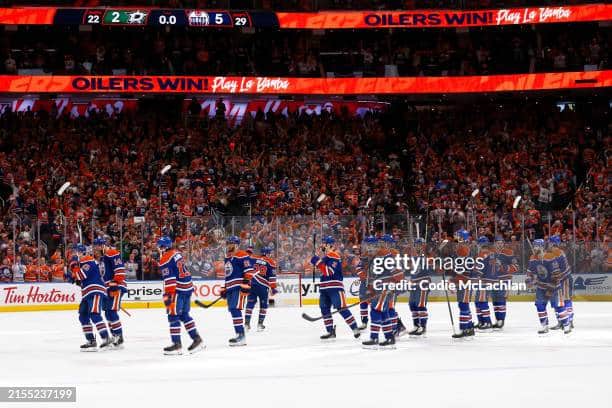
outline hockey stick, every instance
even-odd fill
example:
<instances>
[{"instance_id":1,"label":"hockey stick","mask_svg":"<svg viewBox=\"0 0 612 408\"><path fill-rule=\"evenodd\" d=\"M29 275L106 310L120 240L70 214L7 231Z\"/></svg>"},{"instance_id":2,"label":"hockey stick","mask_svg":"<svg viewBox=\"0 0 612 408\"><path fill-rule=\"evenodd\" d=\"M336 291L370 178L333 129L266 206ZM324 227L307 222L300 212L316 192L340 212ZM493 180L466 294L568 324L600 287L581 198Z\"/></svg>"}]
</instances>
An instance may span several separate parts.
<instances>
[{"instance_id":1,"label":"hockey stick","mask_svg":"<svg viewBox=\"0 0 612 408\"><path fill-rule=\"evenodd\" d=\"M127 316L131 317L132 316L127 310L122 307L119 309L124 312Z\"/></svg>"},{"instance_id":2,"label":"hockey stick","mask_svg":"<svg viewBox=\"0 0 612 408\"><path fill-rule=\"evenodd\" d=\"M347 310L356 306L363 302L368 302L378 296L378 294L357 302L336 310L329 315L333 315L345 310ZM310 316L306 313L302 313L302 317L306 320L312 322L314 322L320 320L324 318L324 316L322 315L318 317L314 317Z\"/></svg>"},{"instance_id":3,"label":"hockey stick","mask_svg":"<svg viewBox=\"0 0 612 408\"><path fill-rule=\"evenodd\" d=\"M443 267L444 290L448 309L450 319L452 327L453 334L456 334L455 330L453 313L451 308L447 285L446 271ZM439 251L448 243L448 240L444 240L440 246Z\"/></svg>"},{"instance_id":4,"label":"hockey stick","mask_svg":"<svg viewBox=\"0 0 612 408\"><path fill-rule=\"evenodd\" d=\"M223 298L223 297L220 296L215 299L215 300L208 304L206 304L197 299L195 300L195 304L201 307L206 309L211 307Z\"/></svg>"},{"instance_id":5,"label":"hockey stick","mask_svg":"<svg viewBox=\"0 0 612 408\"><path fill-rule=\"evenodd\" d=\"M77 220L77 226L79 238L79 243L81 244L83 243L82 236L82 229L80 220Z\"/></svg>"}]
</instances>

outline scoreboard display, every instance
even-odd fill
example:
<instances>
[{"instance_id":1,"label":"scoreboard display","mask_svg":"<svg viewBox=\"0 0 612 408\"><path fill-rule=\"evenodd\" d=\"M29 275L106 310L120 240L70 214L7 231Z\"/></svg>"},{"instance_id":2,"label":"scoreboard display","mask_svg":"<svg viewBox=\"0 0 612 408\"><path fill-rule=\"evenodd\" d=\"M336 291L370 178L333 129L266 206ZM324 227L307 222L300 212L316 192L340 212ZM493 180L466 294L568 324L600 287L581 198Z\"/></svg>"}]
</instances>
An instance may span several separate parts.
<instances>
[{"instance_id":1,"label":"scoreboard display","mask_svg":"<svg viewBox=\"0 0 612 408\"><path fill-rule=\"evenodd\" d=\"M161 9L139 8L112 8L102 9L58 8L53 10L52 21L48 21L50 14L43 15L47 21L43 22L32 21L30 24L78 25L129 26L181 26L207 28L232 28L253 27L256 20L257 27L280 27L275 13L271 12L220 11L189 9ZM37 14L41 9L29 9Z\"/></svg>"},{"instance_id":2,"label":"scoreboard display","mask_svg":"<svg viewBox=\"0 0 612 408\"><path fill-rule=\"evenodd\" d=\"M46 7L28 7L0 8L0 25L89 25L112 26L173 26L207 28L233 28L254 27L288 29L333 29L428 28L474 27L606 21L612 21L612 4L600 4L472 10L404 10L388 11L384 10L299 12L245 11L188 9L171 9L144 7L74 8Z\"/></svg>"}]
</instances>

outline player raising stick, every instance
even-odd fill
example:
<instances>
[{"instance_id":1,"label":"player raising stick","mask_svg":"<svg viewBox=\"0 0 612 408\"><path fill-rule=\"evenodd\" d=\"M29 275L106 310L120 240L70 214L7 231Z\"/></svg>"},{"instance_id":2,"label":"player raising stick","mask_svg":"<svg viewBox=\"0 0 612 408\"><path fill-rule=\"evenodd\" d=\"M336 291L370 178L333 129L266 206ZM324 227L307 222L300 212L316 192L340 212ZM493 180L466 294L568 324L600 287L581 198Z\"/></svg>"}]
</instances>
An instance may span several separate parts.
<instances>
[{"instance_id":1,"label":"player raising stick","mask_svg":"<svg viewBox=\"0 0 612 408\"><path fill-rule=\"evenodd\" d=\"M257 330L262 332L265 328L264 323L268 307L269 293L276 290L276 279L275 272L276 264L273 259L269 256L272 251L268 246L261 249L261 256L252 256L254 263L254 272L251 281L251 288L247 300L245 315L245 328L250 331L250 322L253 309L259 298L260 307Z\"/></svg>"},{"instance_id":2,"label":"player raising stick","mask_svg":"<svg viewBox=\"0 0 612 408\"><path fill-rule=\"evenodd\" d=\"M342 263L339 253L335 251L333 246L336 240L331 236L327 236L323 238L323 245L321 249L322 257L316 255L311 258L311 263L320 271L319 302L321 313L324 318L326 333L320 336L321 340L330 340L336 338L336 333L331 312L332 305L337 309L351 329L355 338L359 338L360 332L353 316L350 310L346 309L346 298L343 284Z\"/></svg>"},{"instance_id":3,"label":"player raising stick","mask_svg":"<svg viewBox=\"0 0 612 408\"><path fill-rule=\"evenodd\" d=\"M105 316L113 336L113 347L117 349L123 348L124 341L121 321L118 312L121 307L122 296L127 292L127 286L125 281L126 271L119 251L109 245L106 238L99 237L94 240L94 250L100 256L99 260L103 267L103 279L107 289L107 296L104 307Z\"/></svg>"},{"instance_id":4,"label":"player raising stick","mask_svg":"<svg viewBox=\"0 0 612 408\"><path fill-rule=\"evenodd\" d=\"M157 246L160 253L159 269L164 281L164 292L163 299L167 314L170 330L172 345L164 348L164 354L169 355L178 355L182 354L181 332L181 321L193 342L188 348L190 355L203 349L202 340L197 331L195 323L189 314L190 310L191 298L193 291L193 286L191 274L187 268L181 253L172 248L172 240L166 236L162 236L157 242Z\"/></svg>"}]
</instances>

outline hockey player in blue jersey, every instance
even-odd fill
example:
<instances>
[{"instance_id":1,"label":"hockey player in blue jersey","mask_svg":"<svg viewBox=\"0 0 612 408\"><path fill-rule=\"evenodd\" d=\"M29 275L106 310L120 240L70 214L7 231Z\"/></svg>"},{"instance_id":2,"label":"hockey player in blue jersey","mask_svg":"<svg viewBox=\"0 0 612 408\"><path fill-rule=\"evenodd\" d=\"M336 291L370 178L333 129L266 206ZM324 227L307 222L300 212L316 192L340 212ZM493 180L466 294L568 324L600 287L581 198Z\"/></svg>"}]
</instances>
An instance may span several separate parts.
<instances>
[{"instance_id":1,"label":"hockey player in blue jersey","mask_svg":"<svg viewBox=\"0 0 612 408\"><path fill-rule=\"evenodd\" d=\"M270 293L276 290L276 277L275 273L276 265L275 261L270 256L272 250L268 247L262 247L260 256L251 255L254 262L253 266L254 270L251 280L251 288L248 295L245 313L245 328L250 331L250 322L253 309L259 299L259 313L257 330L262 332L265 328L264 323L268 307L268 300Z\"/></svg>"},{"instance_id":2,"label":"hockey player in blue jersey","mask_svg":"<svg viewBox=\"0 0 612 408\"><path fill-rule=\"evenodd\" d=\"M334 248L335 239L330 236L323 237L323 245L321 249L322 256L312 256L310 263L320 271L319 300L319 305L324 321L326 333L321 336L321 340L330 340L336 338L336 333L331 312L331 307L334 306L339 312L351 329L355 338L360 337L360 332L353 316L350 310L346 309L346 298L343 284L342 263L340 255Z\"/></svg>"},{"instance_id":3,"label":"hockey player in blue jersey","mask_svg":"<svg viewBox=\"0 0 612 408\"><path fill-rule=\"evenodd\" d=\"M396 301L398 295L398 291L392 291L388 297L388 312L393 332L395 337L399 337L406 333L406 328L404 325L395 308ZM385 253L385 256L389 256L394 257L400 253L395 247L397 242L391 234L385 234L380 238L381 245ZM404 270L395 270L391 279L397 282L401 281L404 277Z\"/></svg>"},{"instance_id":4,"label":"hockey player in blue jersey","mask_svg":"<svg viewBox=\"0 0 612 408\"><path fill-rule=\"evenodd\" d=\"M570 329L574 329L573 320L574 316L572 299L573 293L573 279L571 273L571 269L565 253L560 247L561 241L560 237L558 235L554 235L549 238L550 249L558 260L560 269L563 277L561 281L560 296L564 303L568 316ZM558 324L550 328L552 330L557 330L562 328L557 316Z\"/></svg>"},{"instance_id":5,"label":"hockey player in blue jersey","mask_svg":"<svg viewBox=\"0 0 612 408\"><path fill-rule=\"evenodd\" d=\"M99 261L103 269L103 278L107 292L107 297L104 306L105 317L109 325L113 338L113 348L118 349L123 348L124 340L122 326L118 312L121 307L122 296L127 292L127 285L125 281L126 274L126 270L119 251L109 245L107 239L103 237L99 237L94 240L94 249L100 256Z\"/></svg>"},{"instance_id":6,"label":"hockey player in blue jersey","mask_svg":"<svg viewBox=\"0 0 612 408\"><path fill-rule=\"evenodd\" d=\"M510 282L514 273L518 272L518 261L511 247L505 247L504 239L500 236L495 236L495 248L494 250L495 262L492 279L497 282ZM507 299L507 290L502 288L491 290L491 295L496 322L493 326L493 330L502 330L505 322L507 310L506 311Z\"/></svg>"},{"instance_id":7,"label":"hockey player in blue jersey","mask_svg":"<svg viewBox=\"0 0 612 408\"><path fill-rule=\"evenodd\" d=\"M227 300L227 304L228 310L231 314L236 337L229 339L229 346L242 346L246 345L246 340L243 322L242 310L244 306L251 287L251 281L254 271L254 262L247 252L239 249L240 241L238 237L234 236L230 236L226 241L226 254L224 262L225 278L225 285L221 292L221 296Z\"/></svg>"},{"instance_id":8,"label":"hockey player in blue jersey","mask_svg":"<svg viewBox=\"0 0 612 408\"><path fill-rule=\"evenodd\" d=\"M383 270L371 274L368 278L368 289L372 296L370 314L371 318L370 329L370 338L362 343L362 348L371 349L385 348L389 349L395 347L395 333L394 322L390 313L391 303L395 295L394 291L388 289L382 286L393 282L394 278L398 276L397 270L384 268L385 258L391 258L395 256L393 252L389 250L389 238L385 238L385 242L381 239L379 248L374 257L381 259L380 264L383 265ZM379 332L382 331L385 338L383 342L379 342Z\"/></svg>"},{"instance_id":9,"label":"hockey player in blue jersey","mask_svg":"<svg viewBox=\"0 0 612 408\"><path fill-rule=\"evenodd\" d=\"M177 355L182 354L181 329L181 322L193 342L188 348L188 352L192 354L203 349L202 339L198 333L195 322L189 314L191 305L191 296L193 292L193 285L191 275L180 252L172 248L172 241L168 236L163 236L157 242L157 246L160 253L159 269L164 282L163 301L166 309L172 344L163 350L165 355Z\"/></svg>"},{"instance_id":10,"label":"hockey player in blue jersey","mask_svg":"<svg viewBox=\"0 0 612 408\"><path fill-rule=\"evenodd\" d=\"M375 236L371 235L364 238L362 245L362 256L356 268L356 270L359 280L360 315L362 324L359 329L364 331L367 327L370 302L369 303L368 285L368 281L367 277L368 273L369 265L376 253L378 240Z\"/></svg>"},{"instance_id":11,"label":"hockey player in blue jersey","mask_svg":"<svg viewBox=\"0 0 612 408\"><path fill-rule=\"evenodd\" d=\"M431 275L433 271L423 265L413 272L411 278L412 287L409 296L409 306L412 316L414 328L408 335L412 337L425 336L428 318L428 311L427 306L429 291L429 284L431 281ZM409 255L412 256L427 256L426 249L426 244L424 238L416 238L414 248Z\"/></svg>"},{"instance_id":12,"label":"hockey player in blue jersey","mask_svg":"<svg viewBox=\"0 0 612 408\"><path fill-rule=\"evenodd\" d=\"M490 240L485 236L480 236L477 240L478 253L477 257L481 259L483 264L481 268L474 268L472 274L472 278L480 284L474 295L474 300L477 316L478 323L476 329L480 331L490 331L492 328L492 323L489 302L490 291L480 286L493 282L493 272L496 260L493 252L490 247Z\"/></svg>"},{"instance_id":13,"label":"hockey player in blue jersey","mask_svg":"<svg viewBox=\"0 0 612 408\"><path fill-rule=\"evenodd\" d=\"M460 313L460 317L459 326L460 332L451 336L456 339L468 338L474 336L474 328L470 306L471 290L469 287L460 288L461 282L466 283L470 281L470 277L471 271L462 271L464 272L455 271L455 284L458 286L456 291L457 295L457 300ZM455 235L457 241L456 246L455 257L460 258L464 258L469 256L471 251L469 245L470 233L463 229L459 229Z\"/></svg>"},{"instance_id":14,"label":"hockey player in blue jersey","mask_svg":"<svg viewBox=\"0 0 612 408\"><path fill-rule=\"evenodd\" d=\"M106 298L106 289L97 263L93 257L87 254L87 248L81 244L76 244L75 249L76 255L71 259L70 264L71 277L74 283L78 284L81 288L82 299L79 306L79 319L87 342L80 347L81 351L98 351L97 344L93 330L94 324L102 340L99 350L109 350L112 346L112 340L108 332L106 324L101 315L102 308Z\"/></svg>"},{"instance_id":15,"label":"hockey player in blue jersey","mask_svg":"<svg viewBox=\"0 0 612 408\"><path fill-rule=\"evenodd\" d=\"M559 321L565 333L569 333L571 330L569 323L568 315L564 305L563 300L560 296L560 285L563 278L556 255L553 251L547 251L545 248L545 243L543 239L537 239L533 241L533 248L534 252L530 258L528 265L527 279L527 283L536 287L536 297L535 304L540 322L541 326L537 334L545 334L549 331L547 310L546 309L548 302L552 304L558 316Z\"/></svg>"}]
</instances>

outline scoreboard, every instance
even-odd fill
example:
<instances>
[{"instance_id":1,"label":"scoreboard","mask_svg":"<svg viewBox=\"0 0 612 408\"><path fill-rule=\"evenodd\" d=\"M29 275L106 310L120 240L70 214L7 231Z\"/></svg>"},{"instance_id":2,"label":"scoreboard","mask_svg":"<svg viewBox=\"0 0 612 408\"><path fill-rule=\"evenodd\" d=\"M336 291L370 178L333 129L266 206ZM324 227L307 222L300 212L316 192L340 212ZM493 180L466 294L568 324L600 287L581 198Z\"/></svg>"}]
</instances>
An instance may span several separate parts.
<instances>
[{"instance_id":1,"label":"scoreboard","mask_svg":"<svg viewBox=\"0 0 612 408\"><path fill-rule=\"evenodd\" d=\"M418 28L480 27L489 26L547 24L554 23L593 22L612 22L612 4L600 4L473 10L387 10L297 12L249 11L187 9L170 9L132 6L124 7L96 8L22 7L0 8L0 25L90 25L113 26L173 26L207 28L233 28L254 27L288 29L339 29Z\"/></svg>"},{"instance_id":2,"label":"scoreboard","mask_svg":"<svg viewBox=\"0 0 612 408\"><path fill-rule=\"evenodd\" d=\"M78 25L129 26L181 26L207 28L225 28L260 27L280 27L275 12L259 12L183 9L163 9L135 8L58 8L54 9L34 8L29 8L18 9L24 12L30 11L30 16L22 15L15 18L25 18L27 24ZM0 9L0 24L10 24L10 22L2 22Z\"/></svg>"}]
</instances>

